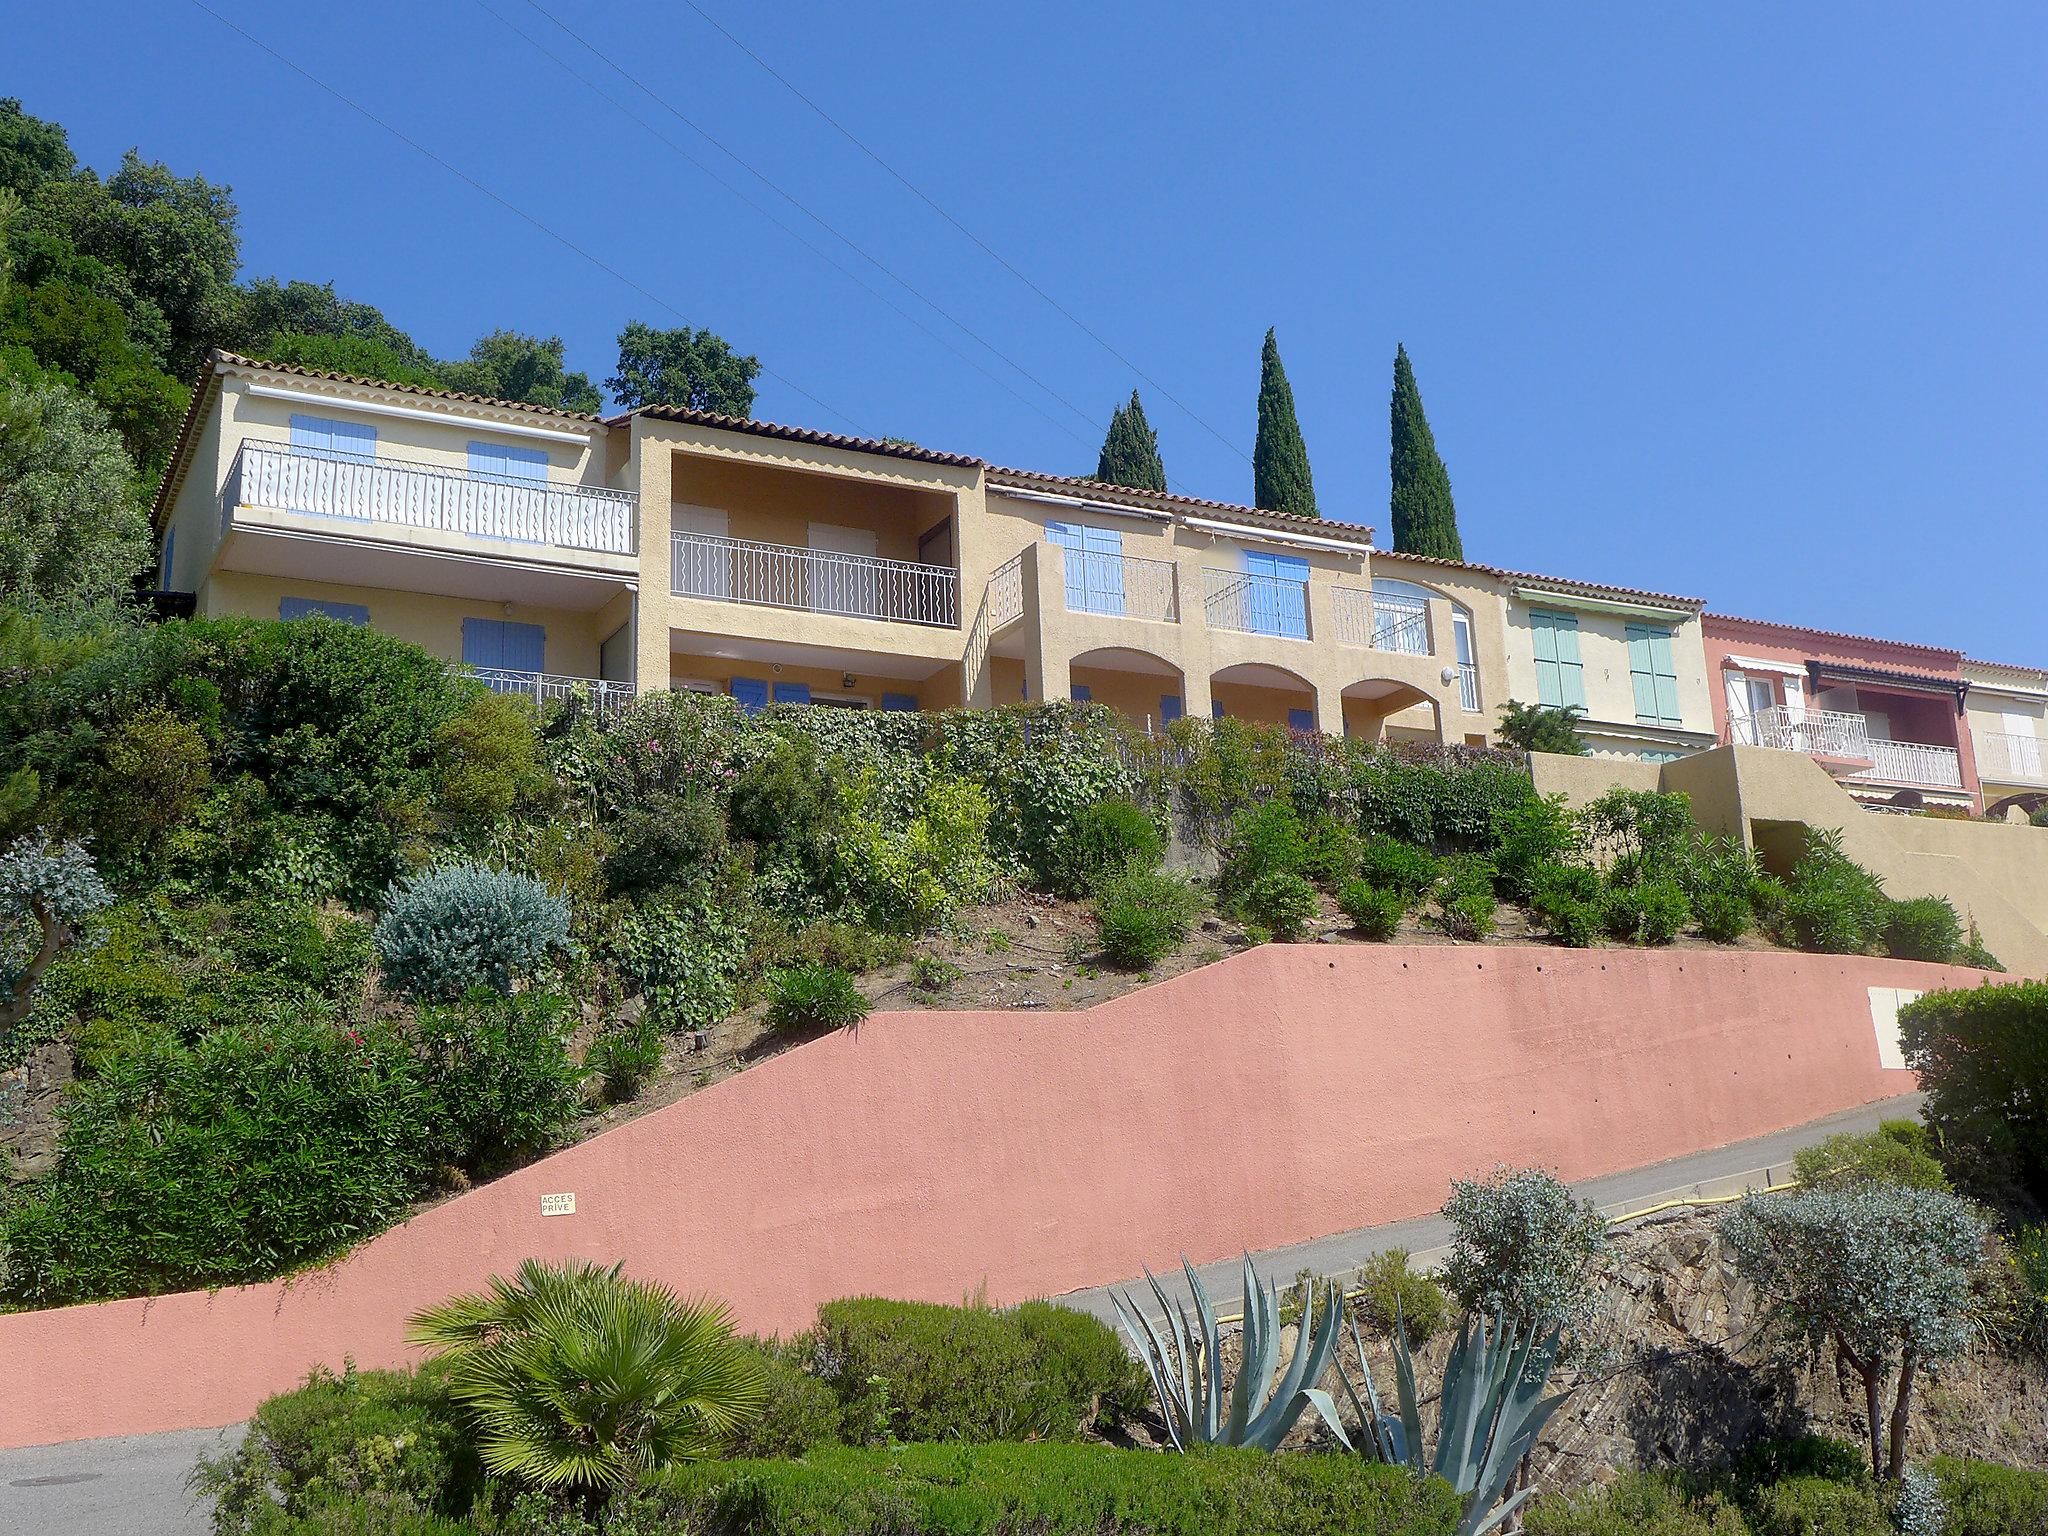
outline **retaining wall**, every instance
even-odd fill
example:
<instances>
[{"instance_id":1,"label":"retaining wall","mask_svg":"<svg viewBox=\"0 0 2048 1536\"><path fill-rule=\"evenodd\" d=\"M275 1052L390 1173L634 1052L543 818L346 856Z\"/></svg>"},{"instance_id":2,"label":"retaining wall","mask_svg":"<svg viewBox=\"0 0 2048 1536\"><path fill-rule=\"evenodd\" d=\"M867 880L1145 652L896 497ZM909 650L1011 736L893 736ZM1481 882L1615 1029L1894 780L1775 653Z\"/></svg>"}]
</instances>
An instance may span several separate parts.
<instances>
[{"instance_id":1,"label":"retaining wall","mask_svg":"<svg viewBox=\"0 0 2048 1536\"><path fill-rule=\"evenodd\" d=\"M999 1303L1110 1282L1187 1256L1201 1262L1433 1211L1451 1179L1505 1162L1547 1165L1569 1180L1613 1172L1783 1129L1911 1089L1911 1073L1882 1065L1870 990L1979 984L1980 972L1900 962L1776 953L1281 945L1261 948L1082 1012L893 1013L811 1043L420 1215L331 1266L286 1282L0 1316L0 1447L235 1422L318 1363L381 1366L404 1360L407 1313L533 1257L623 1259L633 1272L728 1299L743 1329L792 1332L822 1300L859 1291L953 1301L979 1289ZM573 1215L542 1215L546 1195L574 1195Z\"/></svg>"}]
</instances>

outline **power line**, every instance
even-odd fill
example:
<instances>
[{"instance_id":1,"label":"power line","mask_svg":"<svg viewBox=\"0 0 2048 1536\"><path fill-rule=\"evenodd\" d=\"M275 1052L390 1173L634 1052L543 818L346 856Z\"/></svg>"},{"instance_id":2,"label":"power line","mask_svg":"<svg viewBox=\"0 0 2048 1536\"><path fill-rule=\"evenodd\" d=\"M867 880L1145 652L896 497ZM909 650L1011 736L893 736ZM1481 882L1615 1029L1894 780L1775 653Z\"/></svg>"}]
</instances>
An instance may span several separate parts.
<instances>
[{"instance_id":1,"label":"power line","mask_svg":"<svg viewBox=\"0 0 2048 1536\"><path fill-rule=\"evenodd\" d=\"M684 0L692 10L795 97L1032 292L1192 420L1249 464L1251 460L1236 443L1202 417L1005 257L782 74L694 0Z\"/></svg>"},{"instance_id":2,"label":"power line","mask_svg":"<svg viewBox=\"0 0 2048 1536\"><path fill-rule=\"evenodd\" d=\"M428 160L573 253L687 325L689 319L672 304L554 228L489 187L216 10L202 0L190 0L195 7ZM856 421L769 366L761 364L761 371L863 436L868 432Z\"/></svg>"},{"instance_id":3,"label":"power line","mask_svg":"<svg viewBox=\"0 0 2048 1536\"><path fill-rule=\"evenodd\" d=\"M504 15L483 0L476 0L478 7L532 47L545 58L674 151L680 157L914 327L1049 422L1085 444L1085 438L945 338L721 174Z\"/></svg>"},{"instance_id":4,"label":"power line","mask_svg":"<svg viewBox=\"0 0 2048 1536\"><path fill-rule=\"evenodd\" d=\"M928 295L674 105L671 101L593 44L537 0L525 0L529 6L601 62L655 102L660 107L883 274L1066 409L1092 430L1098 421L963 320Z\"/></svg>"}]
</instances>

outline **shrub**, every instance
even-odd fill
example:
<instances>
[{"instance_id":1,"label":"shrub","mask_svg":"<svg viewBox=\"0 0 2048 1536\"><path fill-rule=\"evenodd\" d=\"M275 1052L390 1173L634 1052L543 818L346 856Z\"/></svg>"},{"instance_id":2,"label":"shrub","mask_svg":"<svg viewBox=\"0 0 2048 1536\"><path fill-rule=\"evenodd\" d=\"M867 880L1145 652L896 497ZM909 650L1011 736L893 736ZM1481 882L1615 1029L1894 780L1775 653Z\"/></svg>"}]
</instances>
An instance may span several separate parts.
<instances>
[{"instance_id":1,"label":"shrub","mask_svg":"<svg viewBox=\"0 0 2048 1536\"><path fill-rule=\"evenodd\" d=\"M567 905L534 879L474 865L456 865L411 877L393 886L373 937L388 986L416 1000L451 1001L480 986L506 993L565 952L569 941Z\"/></svg>"},{"instance_id":2,"label":"shrub","mask_svg":"<svg viewBox=\"0 0 2048 1536\"><path fill-rule=\"evenodd\" d=\"M1625 885L1671 873L1681 864L1696 832L1687 795L1615 787L1603 794L1575 815L1585 842L1594 859L1616 883Z\"/></svg>"},{"instance_id":3,"label":"shrub","mask_svg":"<svg viewBox=\"0 0 2048 1536\"><path fill-rule=\"evenodd\" d=\"M1360 853L1358 871L1363 881L1380 890L1398 894L1408 905L1418 900L1436 883L1438 862L1425 850L1391 837L1376 837L1365 841Z\"/></svg>"},{"instance_id":4,"label":"shrub","mask_svg":"<svg viewBox=\"0 0 2048 1536\"><path fill-rule=\"evenodd\" d=\"M59 1164L0 1217L0 1245L9 1253L4 1296L34 1306L260 1280L345 1249L391 1224L422 1191L443 1135L434 1122L437 1108L410 1042L387 1022L342 1029L310 1009L214 1030L191 1044L164 1037L109 1063L101 1077L76 1085L64 1104Z\"/></svg>"},{"instance_id":5,"label":"shrub","mask_svg":"<svg viewBox=\"0 0 2048 1536\"><path fill-rule=\"evenodd\" d=\"M2016 982L1929 993L1900 1009L1900 1036L1907 1064L1918 1073L1927 1098L1926 1118L1951 1150L1981 1160L1987 1169L2008 1173L2040 1197L2048 1194L2048 1055L2040 1047L2048 1035L2048 982Z\"/></svg>"},{"instance_id":6,"label":"shrub","mask_svg":"<svg viewBox=\"0 0 2048 1536\"><path fill-rule=\"evenodd\" d=\"M437 730L436 743L442 759L437 803L443 816L460 830L478 830L496 823L520 803L551 789L553 780L541 769L534 711L525 700L481 690Z\"/></svg>"},{"instance_id":7,"label":"shrub","mask_svg":"<svg viewBox=\"0 0 2048 1536\"><path fill-rule=\"evenodd\" d=\"M1357 873L1361 867L1362 845L1358 834L1347 824L1330 815L1319 815L1310 819L1304 826L1305 841L1299 871L1302 876L1323 889L1333 891Z\"/></svg>"},{"instance_id":8,"label":"shrub","mask_svg":"<svg viewBox=\"0 0 2048 1536\"><path fill-rule=\"evenodd\" d=\"M770 861L783 861L810 872L822 871L839 813L840 790L833 767L810 738L775 737L766 755L740 771L731 794L729 813L732 832L754 843Z\"/></svg>"},{"instance_id":9,"label":"shrub","mask_svg":"<svg viewBox=\"0 0 2048 1536\"><path fill-rule=\"evenodd\" d=\"M838 968L814 964L801 964L773 973L768 1018L776 1028L789 1032L830 1030L851 1026L866 1017L870 1005L848 974Z\"/></svg>"},{"instance_id":10,"label":"shrub","mask_svg":"<svg viewBox=\"0 0 2048 1536\"><path fill-rule=\"evenodd\" d=\"M1529 752L1582 756L1590 751L1577 729L1577 722L1584 712L1576 706L1549 706L1541 704L1525 704L1511 699L1501 707L1496 733L1503 742Z\"/></svg>"},{"instance_id":11,"label":"shrub","mask_svg":"<svg viewBox=\"0 0 2048 1536\"><path fill-rule=\"evenodd\" d=\"M1356 1309L1369 1326L1383 1334L1391 1335L1398 1319L1410 1343L1418 1348L1440 1331L1449 1320L1449 1303L1443 1287L1431 1275L1410 1269L1408 1249L1395 1247L1370 1257L1358 1270Z\"/></svg>"},{"instance_id":12,"label":"shrub","mask_svg":"<svg viewBox=\"0 0 2048 1536\"><path fill-rule=\"evenodd\" d=\"M1812 1433L1757 1438L1744 1446L1732 1467L1732 1479L1739 1502L1752 1507L1760 1494L1771 1485L1791 1479L1808 1478L1854 1483L1868 1478L1867 1454L1854 1443L1834 1436Z\"/></svg>"},{"instance_id":13,"label":"shrub","mask_svg":"<svg viewBox=\"0 0 2048 1536\"><path fill-rule=\"evenodd\" d=\"M1990 951L1983 946L1977 926L1974 920L1968 926L1966 937L1957 952L1954 962L1961 965L1994 972L2004 972L2005 968Z\"/></svg>"},{"instance_id":14,"label":"shrub","mask_svg":"<svg viewBox=\"0 0 2048 1536\"><path fill-rule=\"evenodd\" d=\"M1111 1328L1092 1317L1042 1301L1004 1310L862 1297L827 1302L809 1339L814 1371L840 1398L847 1438L976 1442L1030 1438L1069 1440L1142 1411L1150 1397L1141 1372Z\"/></svg>"},{"instance_id":15,"label":"shrub","mask_svg":"<svg viewBox=\"0 0 2048 1536\"><path fill-rule=\"evenodd\" d=\"M1708 889L1694 899L1694 915L1702 935L1713 943L1732 944L1738 941L1749 931L1752 921L1752 906L1748 897L1741 893L1722 889Z\"/></svg>"},{"instance_id":16,"label":"shrub","mask_svg":"<svg viewBox=\"0 0 2048 1536\"><path fill-rule=\"evenodd\" d=\"M1491 1316L1504 1314L1534 1327L1573 1326L1588 1322L1596 1310L1595 1267L1608 1251L1605 1222L1592 1202L1578 1198L1554 1176L1539 1168L1513 1170L1502 1166L1486 1181L1457 1180L1441 1213L1451 1222L1454 1237L1442 1271L1444 1284L1466 1310Z\"/></svg>"},{"instance_id":17,"label":"shrub","mask_svg":"<svg viewBox=\"0 0 2048 1536\"><path fill-rule=\"evenodd\" d=\"M872 773L849 785L844 796L842 831L836 846L838 864L852 901L872 927L903 934L924 933L962 903L982 899L994 885L998 873L987 846L992 810L988 795L980 786L958 777L935 780L923 793L916 813L907 819L878 814L881 787Z\"/></svg>"},{"instance_id":18,"label":"shrub","mask_svg":"<svg viewBox=\"0 0 2048 1536\"><path fill-rule=\"evenodd\" d=\"M1601 903L1602 926L1609 936L1621 941L1650 945L1666 944L1680 932L1692 912L1684 893L1676 882L1665 877L1609 887Z\"/></svg>"},{"instance_id":19,"label":"shrub","mask_svg":"<svg viewBox=\"0 0 2048 1536\"><path fill-rule=\"evenodd\" d=\"M1539 866L1528 876L1531 912L1555 940L1571 947L1588 947L1598 938L1604 928L1604 886L1599 872L1583 865L1552 863Z\"/></svg>"},{"instance_id":20,"label":"shrub","mask_svg":"<svg viewBox=\"0 0 2048 1536\"><path fill-rule=\"evenodd\" d=\"M1074 817L1064 837L1055 844L1049 872L1051 889L1062 895L1079 896L1089 892L1098 880L1132 869L1150 870L1159 866L1166 849L1160 831L1149 814L1128 799L1109 798L1085 807Z\"/></svg>"},{"instance_id":21,"label":"shrub","mask_svg":"<svg viewBox=\"0 0 2048 1536\"><path fill-rule=\"evenodd\" d=\"M1803 1148L1795 1154L1794 1167L1800 1182L1808 1187L1835 1186L1862 1183L1895 1184L1924 1189L1948 1189L1948 1179L1931 1149L1931 1141L1923 1128L1914 1122L1893 1121L1873 1133L1841 1132L1814 1146Z\"/></svg>"},{"instance_id":22,"label":"shrub","mask_svg":"<svg viewBox=\"0 0 2048 1536\"><path fill-rule=\"evenodd\" d=\"M1570 1497L1550 1496L1529 1507L1524 1528L1530 1536L1749 1536L1749 1528L1738 1509L1713 1492L1689 1493L1677 1478L1653 1473L1625 1472L1614 1483Z\"/></svg>"},{"instance_id":23,"label":"shrub","mask_svg":"<svg viewBox=\"0 0 2048 1536\"><path fill-rule=\"evenodd\" d=\"M2021 1343L2041 1354L2048 1355L2048 1224L2022 1227L2008 1239L2005 1245L2012 1267L2017 1306L2014 1332Z\"/></svg>"},{"instance_id":24,"label":"shrub","mask_svg":"<svg viewBox=\"0 0 2048 1536\"><path fill-rule=\"evenodd\" d=\"M1527 902L1534 893L1536 875L1544 868L1569 861L1578 844L1576 823L1566 810L1561 796L1531 799L1504 807L1495 814L1492 828L1493 856L1499 870L1501 890L1512 900Z\"/></svg>"},{"instance_id":25,"label":"shrub","mask_svg":"<svg viewBox=\"0 0 2048 1536\"><path fill-rule=\"evenodd\" d=\"M645 1014L635 1022L610 1028L592 1040L586 1052L584 1071L597 1076L604 1101L615 1104L635 1098L645 1081L660 1069L663 1059L663 1037L654 1017Z\"/></svg>"},{"instance_id":26,"label":"shrub","mask_svg":"<svg viewBox=\"0 0 2048 1536\"><path fill-rule=\"evenodd\" d=\"M1132 869L1099 883L1094 903L1104 954L1111 964L1126 970L1144 970L1161 960L1186 937L1201 906L1202 896L1187 880L1157 871Z\"/></svg>"},{"instance_id":27,"label":"shrub","mask_svg":"<svg viewBox=\"0 0 2048 1536\"><path fill-rule=\"evenodd\" d=\"M1676 864L1675 875L1691 904L1703 935L1716 943L1734 943L1748 931L1757 908L1763 873L1756 854L1737 837L1694 836Z\"/></svg>"},{"instance_id":28,"label":"shrub","mask_svg":"<svg viewBox=\"0 0 2048 1536\"><path fill-rule=\"evenodd\" d=\"M1246 920L1270 933L1276 940L1287 941L1299 938L1318 914L1319 909L1315 887L1304 876L1272 870L1257 877L1245 891L1240 904Z\"/></svg>"},{"instance_id":29,"label":"shrub","mask_svg":"<svg viewBox=\"0 0 2048 1536\"><path fill-rule=\"evenodd\" d=\"M1879 1495L1868 1483L1844 1482L1822 1477L1793 1477L1760 1488L1748 1512L1751 1529L1758 1536L1897 1536Z\"/></svg>"},{"instance_id":30,"label":"shrub","mask_svg":"<svg viewBox=\"0 0 2048 1536\"><path fill-rule=\"evenodd\" d=\"M581 1075L567 1049L576 1018L566 998L531 991L509 999L480 991L456 1005L421 1008L415 1027L422 1048L424 1086L437 1102L436 1124L443 1130L447 1158L474 1173L494 1172L543 1152L578 1115Z\"/></svg>"},{"instance_id":31,"label":"shrub","mask_svg":"<svg viewBox=\"0 0 2048 1536\"><path fill-rule=\"evenodd\" d=\"M153 850L171 829L189 816L212 783L212 752L206 737L195 723L158 704L132 714L113 729L104 749L104 770L96 786L93 822L95 833L112 849L134 854Z\"/></svg>"},{"instance_id":32,"label":"shrub","mask_svg":"<svg viewBox=\"0 0 2048 1536\"><path fill-rule=\"evenodd\" d=\"M1360 878L1346 884L1339 894L1339 905L1356 930L1367 939L1384 943L1396 936L1407 905L1399 891L1378 889Z\"/></svg>"},{"instance_id":33,"label":"shrub","mask_svg":"<svg viewBox=\"0 0 2048 1536\"><path fill-rule=\"evenodd\" d=\"M1290 800L1278 798L1241 810L1233 820L1223 849L1217 889L1228 910L1241 911L1252 887L1263 878L1274 875L1302 876L1306 866L1307 829Z\"/></svg>"},{"instance_id":34,"label":"shrub","mask_svg":"<svg viewBox=\"0 0 2048 1536\"><path fill-rule=\"evenodd\" d=\"M1798 946L1811 951L1852 954L1865 953L1882 935L1891 905L1878 878L1848 859L1842 851L1840 831L1808 829L1804 835L1802 856L1792 871L1784 907L1784 921Z\"/></svg>"},{"instance_id":35,"label":"shrub","mask_svg":"<svg viewBox=\"0 0 2048 1536\"><path fill-rule=\"evenodd\" d=\"M626 982L640 991L649 1013L663 1028L673 1031L705 1028L732 1012L737 1003L737 986L747 959L746 934L728 902L720 902L700 891L687 898L670 895L655 903L636 906L620 919L605 943L605 954Z\"/></svg>"},{"instance_id":36,"label":"shrub","mask_svg":"<svg viewBox=\"0 0 2048 1536\"><path fill-rule=\"evenodd\" d=\"M842 1406L832 1387L805 1368L812 1351L801 1339L791 1344L746 1342L764 1381L765 1394L760 1414L736 1430L727 1449L733 1458L795 1457L805 1455L820 1447L843 1443Z\"/></svg>"},{"instance_id":37,"label":"shrub","mask_svg":"<svg viewBox=\"0 0 2048 1536\"><path fill-rule=\"evenodd\" d=\"M901 961L908 952L908 943L902 935L880 933L845 921L820 920L804 927L787 945L787 958L792 961L830 965L856 975Z\"/></svg>"},{"instance_id":38,"label":"shrub","mask_svg":"<svg viewBox=\"0 0 2048 1536\"><path fill-rule=\"evenodd\" d=\"M1282 1455L1235 1449L1184 1457L1104 1446L1039 1443L823 1449L799 1461L779 1460L696 1465L669 1475L643 1530L745 1531L750 1536L879 1536L883 1532L938 1536L995 1536L1026 1531L1106 1536L1451 1536L1458 1526L1460 1502L1445 1482L1351 1456Z\"/></svg>"},{"instance_id":39,"label":"shrub","mask_svg":"<svg viewBox=\"0 0 2048 1536\"><path fill-rule=\"evenodd\" d=\"M1929 896L1893 901L1890 906L1884 931L1884 941L1887 952L1895 958L1942 963L1954 960L1963 941L1962 921L1954 908L1945 898Z\"/></svg>"},{"instance_id":40,"label":"shrub","mask_svg":"<svg viewBox=\"0 0 2048 1536\"><path fill-rule=\"evenodd\" d=\"M38 835L16 839L0 856L0 1051L16 1026L29 1015L35 988L60 950L79 944L90 919L114 900L83 843L51 844Z\"/></svg>"},{"instance_id":41,"label":"shrub","mask_svg":"<svg viewBox=\"0 0 2048 1536\"><path fill-rule=\"evenodd\" d=\"M952 985L962 979L965 973L961 966L936 955L920 954L912 961L910 980L913 990L926 995L935 995L943 992Z\"/></svg>"},{"instance_id":42,"label":"shrub","mask_svg":"<svg viewBox=\"0 0 2048 1536\"><path fill-rule=\"evenodd\" d=\"M1431 905L1430 921L1451 937L1468 941L1484 940L1494 932L1498 904L1493 887L1494 869L1489 861L1465 854L1446 862Z\"/></svg>"},{"instance_id":43,"label":"shrub","mask_svg":"<svg viewBox=\"0 0 2048 1536\"><path fill-rule=\"evenodd\" d=\"M608 824L615 846L605 862L606 887L616 895L635 896L672 889L694 889L714 879L726 853L726 824L716 804L703 796L655 792L619 811Z\"/></svg>"},{"instance_id":44,"label":"shrub","mask_svg":"<svg viewBox=\"0 0 2048 1536\"><path fill-rule=\"evenodd\" d=\"M367 1511L385 1517L417 1511L456 1517L466 1513L481 1487L481 1472L458 1411L449 1396L445 1368L432 1365L417 1370L359 1372L351 1365L338 1375L316 1366L303 1386L263 1401L236 1448L201 1460L190 1481L193 1491L213 1502L215 1536L261 1536L278 1528L278 1514L294 1520L311 1517L336 1504L359 1499Z\"/></svg>"},{"instance_id":45,"label":"shrub","mask_svg":"<svg viewBox=\"0 0 2048 1536\"><path fill-rule=\"evenodd\" d=\"M1495 822L1505 810L1536 798L1525 761L1501 751L1453 746L1424 748L1402 745L1393 748L1346 742L1342 747L1349 770L1348 796L1355 806L1360 829L1368 834L1391 836L1440 851L1486 852L1493 846Z\"/></svg>"},{"instance_id":46,"label":"shrub","mask_svg":"<svg viewBox=\"0 0 2048 1536\"><path fill-rule=\"evenodd\" d=\"M1946 1509L1945 1536L2010 1536L2014 1533L2048 1531L2048 1473L2038 1469L2010 1467L1983 1461L1937 1456L1929 1464L1939 1481Z\"/></svg>"}]
</instances>

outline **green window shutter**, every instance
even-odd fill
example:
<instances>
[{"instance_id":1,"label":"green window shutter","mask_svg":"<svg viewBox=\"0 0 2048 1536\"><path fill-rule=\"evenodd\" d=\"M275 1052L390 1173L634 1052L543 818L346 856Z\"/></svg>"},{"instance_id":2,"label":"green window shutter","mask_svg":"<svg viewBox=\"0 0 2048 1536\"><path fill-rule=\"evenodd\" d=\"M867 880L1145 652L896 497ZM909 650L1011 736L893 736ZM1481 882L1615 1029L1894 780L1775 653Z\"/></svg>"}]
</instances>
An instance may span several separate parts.
<instances>
[{"instance_id":1,"label":"green window shutter","mask_svg":"<svg viewBox=\"0 0 2048 1536\"><path fill-rule=\"evenodd\" d=\"M1680 720L1674 658L1669 628L1632 623L1626 626L1632 678L1638 723L1676 725Z\"/></svg>"},{"instance_id":2,"label":"green window shutter","mask_svg":"<svg viewBox=\"0 0 2048 1536\"><path fill-rule=\"evenodd\" d=\"M1671 630L1659 627L1651 637L1652 664L1661 723L1676 726L1681 720Z\"/></svg>"},{"instance_id":3,"label":"green window shutter","mask_svg":"<svg viewBox=\"0 0 2048 1536\"><path fill-rule=\"evenodd\" d=\"M1533 609L1530 616L1535 645L1539 703L1549 707L1585 708L1585 695L1578 639L1578 622L1575 615Z\"/></svg>"}]
</instances>

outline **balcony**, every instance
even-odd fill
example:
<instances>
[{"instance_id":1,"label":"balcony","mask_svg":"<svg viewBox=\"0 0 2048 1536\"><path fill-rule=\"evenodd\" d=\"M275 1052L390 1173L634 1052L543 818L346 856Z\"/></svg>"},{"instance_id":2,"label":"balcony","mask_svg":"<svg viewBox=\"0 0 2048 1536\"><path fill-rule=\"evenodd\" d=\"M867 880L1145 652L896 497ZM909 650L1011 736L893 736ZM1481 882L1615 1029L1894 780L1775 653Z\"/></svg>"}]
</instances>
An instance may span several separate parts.
<instances>
[{"instance_id":1,"label":"balcony","mask_svg":"<svg viewBox=\"0 0 2048 1536\"><path fill-rule=\"evenodd\" d=\"M1179 622L1177 571L1170 561L1067 548L1064 561L1065 599L1067 612L1117 616L1172 623Z\"/></svg>"},{"instance_id":2,"label":"balcony","mask_svg":"<svg viewBox=\"0 0 2048 1536\"><path fill-rule=\"evenodd\" d=\"M947 628L958 623L958 573L951 568L870 556L846 554L677 531L672 534L672 594L677 596Z\"/></svg>"},{"instance_id":3,"label":"balcony","mask_svg":"<svg viewBox=\"0 0 2048 1536\"><path fill-rule=\"evenodd\" d=\"M1835 711L1790 709L1782 704L1730 722L1733 741L1812 755L1845 783L1890 783L1961 790L1960 756L1955 748L1872 738L1864 715Z\"/></svg>"},{"instance_id":4,"label":"balcony","mask_svg":"<svg viewBox=\"0 0 2048 1536\"><path fill-rule=\"evenodd\" d=\"M450 668L459 675L474 677L496 693L527 699L538 708L550 702L584 701L602 719L615 714L634 698L635 691L631 685L620 682L535 672L475 667L457 663Z\"/></svg>"},{"instance_id":5,"label":"balcony","mask_svg":"<svg viewBox=\"0 0 2048 1536\"><path fill-rule=\"evenodd\" d=\"M1210 628L1281 638L1309 639L1307 583L1300 579L1234 570L1204 568L1204 605L1206 622Z\"/></svg>"},{"instance_id":6,"label":"balcony","mask_svg":"<svg viewBox=\"0 0 2048 1536\"><path fill-rule=\"evenodd\" d=\"M556 550L631 556L636 546L636 500L633 494L599 487L478 474L401 460L299 448L246 438L239 447L223 493L224 513L231 517L237 507L258 507L368 525L425 530Z\"/></svg>"},{"instance_id":7,"label":"balcony","mask_svg":"<svg viewBox=\"0 0 2048 1536\"><path fill-rule=\"evenodd\" d=\"M1378 595L1362 588L1340 587L1333 590L1333 610L1339 643L1401 654L1428 655L1433 653L1425 601L1405 596Z\"/></svg>"},{"instance_id":8,"label":"balcony","mask_svg":"<svg viewBox=\"0 0 2048 1536\"><path fill-rule=\"evenodd\" d=\"M1980 778L1985 781L2048 785L2048 741L2036 736L1999 733L1975 733L1977 767Z\"/></svg>"}]
</instances>

